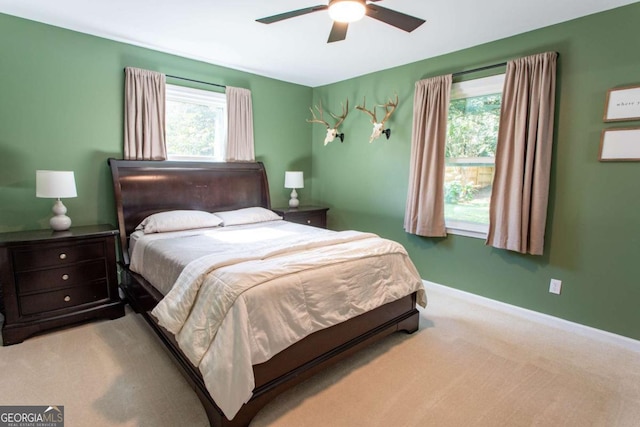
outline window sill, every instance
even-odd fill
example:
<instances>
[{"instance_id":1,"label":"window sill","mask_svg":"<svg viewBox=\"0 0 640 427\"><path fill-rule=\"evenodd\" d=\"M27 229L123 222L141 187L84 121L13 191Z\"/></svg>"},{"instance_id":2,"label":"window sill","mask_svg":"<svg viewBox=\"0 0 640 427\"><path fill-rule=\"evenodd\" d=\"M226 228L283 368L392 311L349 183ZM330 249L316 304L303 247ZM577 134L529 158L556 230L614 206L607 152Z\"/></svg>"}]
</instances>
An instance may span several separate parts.
<instances>
[{"instance_id":1,"label":"window sill","mask_svg":"<svg viewBox=\"0 0 640 427\"><path fill-rule=\"evenodd\" d=\"M175 161L188 161L211 162L224 162L224 160L216 157L208 156L192 156L172 155L168 155L166 160Z\"/></svg>"},{"instance_id":2,"label":"window sill","mask_svg":"<svg viewBox=\"0 0 640 427\"><path fill-rule=\"evenodd\" d=\"M488 225L466 224L446 224L446 232L449 234L459 235L467 237L482 239L486 240L488 233Z\"/></svg>"}]
</instances>

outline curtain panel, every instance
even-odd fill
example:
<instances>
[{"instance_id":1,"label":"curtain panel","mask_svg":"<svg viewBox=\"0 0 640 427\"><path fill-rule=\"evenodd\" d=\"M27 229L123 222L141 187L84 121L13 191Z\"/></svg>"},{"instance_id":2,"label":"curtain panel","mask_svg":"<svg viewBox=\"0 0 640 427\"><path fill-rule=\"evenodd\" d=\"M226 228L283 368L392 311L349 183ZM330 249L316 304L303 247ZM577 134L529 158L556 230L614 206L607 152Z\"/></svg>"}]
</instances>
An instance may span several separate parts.
<instances>
[{"instance_id":1,"label":"curtain panel","mask_svg":"<svg viewBox=\"0 0 640 427\"><path fill-rule=\"evenodd\" d=\"M124 158L134 160L165 160L167 156L166 150L165 127L165 86L166 78L164 74L136 68L128 67L125 70L125 118L124 141Z\"/></svg>"},{"instance_id":2,"label":"curtain panel","mask_svg":"<svg viewBox=\"0 0 640 427\"><path fill-rule=\"evenodd\" d=\"M232 162L247 161L251 162L255 161L254 144L253 118L252 107L251 90L227 86L226 89L228 121L227 142L225 153L225 161Z\"/></svg>"},{"instance_id":3,"label":"curtain panel","mask_svg":"<svg viewBox=\"0 0 640 427\"><path fill-rule=\"evenodd\" d=\"M495 163L495 175L490 205L490 224L486 244L499 248L536 255L543 254L552 148L555 104L556 70L557 52L548 52L507 62Z\"/></svg>"},{"instance_id":4,"label":"curtain panel","mask_svg":"<svg viewBox=\"0 0 640 427\"><path fill-rule=\"evenodd\" d=\"M441 237L446 236L444 209L444 182L445 160L445 146L447 130L447 121L452 81L452 74L417 81L415 85L411 156L408 191L404 222L404 228L407 233L430 237Z\"/></svg>"}]
</instances>

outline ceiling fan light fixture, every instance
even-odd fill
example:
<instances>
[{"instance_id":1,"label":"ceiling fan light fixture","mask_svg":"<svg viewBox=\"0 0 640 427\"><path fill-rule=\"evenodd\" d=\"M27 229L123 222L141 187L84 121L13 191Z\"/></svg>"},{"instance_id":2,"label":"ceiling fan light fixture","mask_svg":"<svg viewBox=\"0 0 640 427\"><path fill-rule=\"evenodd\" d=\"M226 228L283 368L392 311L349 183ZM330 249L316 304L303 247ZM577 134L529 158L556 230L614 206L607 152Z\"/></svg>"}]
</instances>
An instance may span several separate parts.
<instances>
[{"instance_id":1,"label":"ceiling fan light fixture","mask_svg":"<svg viewBox=\"0 0 640 427\"><path fill-rule=\"evenodd\" d=\"M344 23L350 23L362 19L365 14L366 8L366 0L331 0L329 3L328 12L332 20Z\"/></svg>"}]
</instances>

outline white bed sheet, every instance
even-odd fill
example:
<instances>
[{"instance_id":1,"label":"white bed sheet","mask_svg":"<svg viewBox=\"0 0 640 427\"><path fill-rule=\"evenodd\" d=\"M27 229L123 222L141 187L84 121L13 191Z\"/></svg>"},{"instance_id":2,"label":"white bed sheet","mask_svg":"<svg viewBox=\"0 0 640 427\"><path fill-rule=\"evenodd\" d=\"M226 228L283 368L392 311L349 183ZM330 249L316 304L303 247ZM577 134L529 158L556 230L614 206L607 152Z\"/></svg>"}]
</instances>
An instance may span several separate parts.
<instances>
[{"instance_id":1,"label":"white bed sheet","mask_svg":"<svg viewBox=\"0 0 640 427\"><path fill-rule=\"evenodd\" d=\"M174 287L163 285L165 297L153 312L162 326L173 332L185 355L200 369L210 394L228 418L232 419L243 404L250 399L255 385L251 365L265 362L274 355L313 332L336 324L414 292L418 292L418 302L423 306L427 304L422 282L402 245L367 233L337 232L280 221L275 221L247 226L222 227L197 233L193 231L147 235L137 239L132 256L132 268L156 285L148 276L158 276Z\"/></svg>"}]
</instances>

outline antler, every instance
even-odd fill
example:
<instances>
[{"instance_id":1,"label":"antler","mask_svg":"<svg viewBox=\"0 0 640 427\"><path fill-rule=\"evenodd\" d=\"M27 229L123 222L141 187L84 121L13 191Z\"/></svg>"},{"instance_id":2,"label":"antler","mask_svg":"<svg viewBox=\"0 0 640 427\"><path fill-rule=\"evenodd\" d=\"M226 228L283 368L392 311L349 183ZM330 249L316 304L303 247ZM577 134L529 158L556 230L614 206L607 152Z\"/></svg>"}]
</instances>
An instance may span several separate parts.
<instances>
[{"instance_id":1,"label":"antler","mask_svg":"<svg viewBox=\"0 0 640 427\"><path fill-rule=\"evenodd\" d=\"M337 130L338 128L345 119L348 113L349 107L349 101L347 97L346 104L346 108L341 102L341 106L343 107L343 113L341 116L337 116L330 112L330 114L334 119L338 120L333 128Z\"/></svg>"},{"instance_id":2,"label":"antler","mask_svg":"<svg viewBox=\"0 0 640 427\"><path fill-rule=\"evenodd\" d=\"M385 116L381 122L379 123L384 124L388 118L389 118L396 108L398 104L398 96L396 93L396 100L394 104L390 98L388 103L386 103L378 106L384 107L386 112ZM391 110L387 109L391 106Z\"/></svg>"},{"instance_id":3,"label":"antler","mask_svg":"<svg viewBox=\"0 0 640 427\"><path fill-rule=\"evenodd\" d=\"M314 107L318 110L320 114L320 118L318 119L315 114L313 110L310 106L310 110L312 114L313 118L314 119L306 119L307 122L312 123L320 123L325 125L328 129L331 128L331 127L328 122L326 122L323 118L323 113L322 104L320 100L319 105L319 107L317 106Z\"/></svg>"},{"instance_id":4,"label":"antler","mask_svg":"<svg viewBox=\"0 0 640 427\"><path fill-rule=\"evenodd\" d=\"M370 115L372 119L372 123L377 123L377 121L375 113L375 105L373 111L370 111L365 108L366 104L366 97L363 97L363 105L361 106L356 106L356 109L360 110Z\"/></svg>"}]
</instances>

